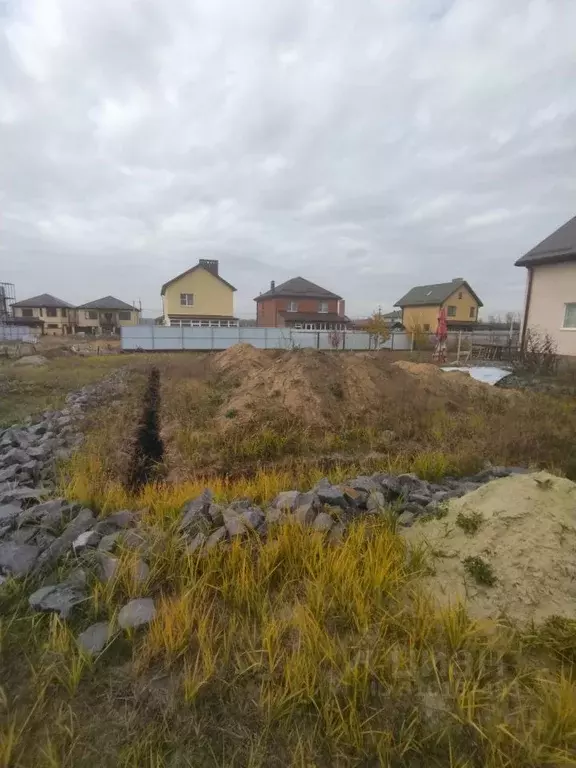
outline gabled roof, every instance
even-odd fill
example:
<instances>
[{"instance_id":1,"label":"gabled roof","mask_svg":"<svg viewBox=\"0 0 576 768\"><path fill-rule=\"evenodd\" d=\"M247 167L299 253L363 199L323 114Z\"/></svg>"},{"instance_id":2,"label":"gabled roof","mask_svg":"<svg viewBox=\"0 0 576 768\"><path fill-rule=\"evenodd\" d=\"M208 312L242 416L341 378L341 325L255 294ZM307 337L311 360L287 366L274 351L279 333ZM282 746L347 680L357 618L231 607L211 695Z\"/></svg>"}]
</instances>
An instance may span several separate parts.
<instances>
[{"instance_id":1,"label":"gabled roof","mask_svg":"<svg viewBox=\"0 0 576 768\"><path fill-rule=\"evenodd\" d=\"M79 309L108 310L124 310L139 311L135 307L112 296L106 296L106 297L86 303L77 307Z\"/></svg>"},{"instance_id":2,"label":"gabled roof","mask_svg":"<svg viewBox=\"0 0 576 768\"><path fill-rule=\"evenodd\" d=\"M342 297L315 284L301 277L295 277L266 292L259 295L253 300L258 301L266 298L285 297L308 298L318 298L322 299L326 298L337 299L341 299Z\"/></svg>"},{"instance_id":3,"label":"gabled roof","mask_svg":"<svg viewBox=\"0 0 576 768\"><path fill-rule=\"evenodd\" d=\"M466 287L476 300L479 306L484 306L479 298L464 279L458 278L446 283L417 286L411 289L408 293L395 303L395 306L403 307L408 306L423 306L432 305L436 306L441 304L451 295L457 290L462 287Z\"/></svg>"},{"instance_id":4,"label":"gabled roof","mask_svg":"<svg viewBox=\"0 0 576 768\"><path fill-rule=\"evenodd\" d=\"M219 280L223 283L233 291L236 291L237 289L221 277L213 272L207 269L202 264L198 264L193 267L176 276L176 277L168 281L162 286L161 291L161 295L163 296L168 286L181 279L182 278L198 269L203 269L214 277Z\"/></svg>"},{"instance_id":5,"label":"gabled roof","mask_svg":"<svg viewBox=\"0 0 576 768\"><path fill-rule=\"evenodd\" d=\"M563 225L515 262L515 266L531 266L536 264L553 263L567 260L576 259L576 216Z\"/></svg>"},{"instance_id":6,"label":"gabled roof","mask_svg":"<svg viewBox=\"0 0 576 768\"><path fill-rule=\"evenodd\" d=\"M72 308L74 306L60 299L49 294L45 293L31 298L14 303L12 306L19 308L24 308L28 307L33 308Z\"/></svg>"}]
</instances>

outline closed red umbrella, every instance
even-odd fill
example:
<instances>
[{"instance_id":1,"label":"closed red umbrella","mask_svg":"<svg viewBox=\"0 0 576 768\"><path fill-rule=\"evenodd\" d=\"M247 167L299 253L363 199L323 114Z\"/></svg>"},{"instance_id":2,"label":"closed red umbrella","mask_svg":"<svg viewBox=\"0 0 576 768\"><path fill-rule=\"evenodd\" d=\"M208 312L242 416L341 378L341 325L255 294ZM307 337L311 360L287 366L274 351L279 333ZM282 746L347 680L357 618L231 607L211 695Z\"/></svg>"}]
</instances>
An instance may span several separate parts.
<instances>
[{"instance_id":1,"label":"closed red umbrella","mask_svg":"<svg viewBox=\"0 0 576 768\"><path fill-rule=\"evenodd\" d=\"M437 341L433 357L441 362L446 362L446 344L448 332L446 314L444 308L441 308L439 312L436 333L435 333Z\"/></svg>"}]
</instances>

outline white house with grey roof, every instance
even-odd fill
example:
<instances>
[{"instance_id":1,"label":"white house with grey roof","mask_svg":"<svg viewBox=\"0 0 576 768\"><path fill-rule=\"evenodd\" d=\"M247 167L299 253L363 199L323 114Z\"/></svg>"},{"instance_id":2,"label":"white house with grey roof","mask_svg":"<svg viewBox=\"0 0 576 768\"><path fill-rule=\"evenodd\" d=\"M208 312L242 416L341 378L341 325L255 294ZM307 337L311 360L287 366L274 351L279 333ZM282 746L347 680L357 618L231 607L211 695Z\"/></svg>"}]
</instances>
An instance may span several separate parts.
<instances>
[{"instance_id":1,"label":"white house with grey roof","mask_svg":"<svg viewBox=\"0 0 576 768\"><path fill-rule=\"evenodd\" d=\"M100 299L83 304L76 308L76 331L94 334L109 333L119 333L121 327L137 325L139 321L140 310L133 305L128 304L112 296L107 296Z\"/></svg>"},{"instance_id":2,"label":"white house with grey roof","mask_svg":"<svg viewBox=\"0 0 576 768\"><path fill-rule=\"evenodd\" d=\"M39 330L44 335L66 335L74 332L75 311L74 306L50 294L45 293L21 301L15 302L12 306L13 317L16 324L28 326Z\"/></svg>"},{"instance_id":3,"label":"white house with grey roof","mask_svg":"<svg viewBox=\"0 0 576 768\"><path fill-rule=\"evenodd\" d=\"M539 333L547 333L556 342L558 354L576 356L576 216L567 222L515 262L515 266L521 266L527 268L527 277L524 316L522 326L522 344L525 343L527 330L531 329Z\"/></svg>"}]
</instances>

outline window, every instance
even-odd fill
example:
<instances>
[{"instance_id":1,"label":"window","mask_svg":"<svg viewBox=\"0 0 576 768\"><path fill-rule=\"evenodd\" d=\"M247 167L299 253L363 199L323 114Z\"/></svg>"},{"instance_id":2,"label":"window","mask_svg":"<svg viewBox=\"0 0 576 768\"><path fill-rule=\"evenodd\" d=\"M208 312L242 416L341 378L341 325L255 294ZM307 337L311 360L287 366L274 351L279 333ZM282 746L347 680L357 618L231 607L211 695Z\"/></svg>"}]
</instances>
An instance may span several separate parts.
<instances>
[{"instance_id":1,"label":"window","mask_svg":"<svg viewBox=\"0 0 576 768\"><path fill-rule=\"evenodd\" d=\"M46 313L48 317L57 317L57 309L55 308L47 308Z\"/></svg>"},{"instance_id":2,"label":"window","mask_svg":"<svg viewBox=\"0 0 576 768\"><path fill-rule=\"evenodd\" d=\"M298 310L298 305L296 301L290 301L288 302L287 311L290 312L297 312Z\"/></svg>"},{"instance_id":3,"label":"window","mask_svg":"<svg viewBox=\"0 0 576 768\"><path fill-rule=\"evenodd\" d=\"M563 328L576 328L576 303L565 303L565 312L564 317Z\"/></svg>"},{"instance_id":4,"label":"window","mask_svg":"<svg viewBox=\"0 0 576 768\"><path fill-rule=\"evenodd\" d=\"M458 298L460 301L463 297L463 294L464 293L460 292L458 294Z\"/></svg>"},{"instance_id":5,"label":"window","mask_svg":"<svg viewBox=\"0 0 576 768\"><path fill-rule=\"evenodd\" d=\"M131 319L131 312L129 311L120 311L119 314L119 320L124 321L130 321Z\"/></svg>"},{"instance_id":6,"label":"window","mask_svg":"<svg viewBox=\"0 0 576 768\"><path fill-rule=\"evenodd\" d=\"M429 332L430 330L430 324L424 324L423 327L424 332Z\"/></svg>"},{"instance_id":7,"label":"window","mask_svg":"<svg viewBox=\"0 0 576 768\"><path fill-rule=\"evenodd\" d=\"M469 316L471 319L475 319L476 315L476 308L473 306L471 306L469 312Z\"/></svg>"},{"instance_id":8,"label":"window","mask_svg":"<svg viewBox=\"0 0 576 768\"><path fill-rule=\"evenodd\" d=\"M186 293L181 293L180 296L180 305L183 306L193 306L194 304L194 294Z\"/></svg>"},{"instance_id":9,"label":"window","mask_svg":"<svg viewBox=\"0 0 576 768\"><path fill-rule=\"evenodd\" d=\"M67 310L66 308L62 308L61 311L61 316L62 318L66 318L67 316Z\"/></svg>"},{"instance_id":10,"label":"window","mask_svg":"<svg viewBox=\"0 0 576 768\"><path fill-rule=\"evenodd\" d=\"M328 313L328 302L326 301L320 301L319 304L319 313Z\"/></svg>"},{"instance_id":11,"label":"window","mask_svg":"<svg viewBox=\"0 0 576 768\"><path fill-rule=\"evenodd\" d=\"M97 311L87 311L84 313L85 319L93 320L97 320L98 319L98 315Z\"/></svg>"},{"instance_id":12,"label":"window","mask_svg":"<svg viewBox=\"0 0 576 768\"><path fill-rule=\"evenodd\" d=\"M33 309L23 308L22 311L22 317L33 317Z\"/></svg>"},{"instance_id":13,"label":"window","mask_svg":"<svg viewBox=\"0 0 576 768\"><path fill-rule=\"evenodd\" d=\"M49 323L48 325L47 323L47 328L52 329L57 329L59 327L58 324Z\"/></svg>"},{"instance_id":14,"label":"window","mask_svg":"<svg viewBox=\"0 0 576 768\"><path fill-rule=\"evenodd\" d=\"M447 309L447 316L450 317L455 317L457 308L454 306L448 306Z\"/></svg>"}]
</instances>

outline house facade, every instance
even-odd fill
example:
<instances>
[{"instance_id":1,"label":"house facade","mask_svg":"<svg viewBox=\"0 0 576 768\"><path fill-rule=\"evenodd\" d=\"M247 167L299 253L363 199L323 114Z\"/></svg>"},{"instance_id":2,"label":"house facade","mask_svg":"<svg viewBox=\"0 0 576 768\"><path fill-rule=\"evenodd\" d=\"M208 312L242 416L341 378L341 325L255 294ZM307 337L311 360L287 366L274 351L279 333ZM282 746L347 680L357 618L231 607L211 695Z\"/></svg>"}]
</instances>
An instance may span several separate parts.
<instances>
[{"instance_id":1,"label":"house facade","mask_svg":"<svg viewBox=\"0 0 576 768\"><path fill-rule=\"evenodd\" d=\"M440 309L445 309L447 324L449 328L465 328L475 326L478 322L478 311L483 304L477 295L463 278L456 278L447 283L416 286L396 302L395 306L400 308L402 312L401 321L407 331L418 330L425 332L434 332L437 326Z\"/></svg>"},{"instance_id":2,"label":"house facade","mask_svg":"<svg viewBox=\"0 0 576 768\"><path fill-rule=\"evenodd\" d=\"M164 284L161 290L163 305L163 323L168 326L185 327L229 327L238 325L238 319L234 317L234 293L237 289L219 275L219 261L210 259L200 259L198 264Z\"/></svg>"},{"instance_id":3,"label":"house facade","mask_svg":"<svg viewBox=\"0 0 576 768\"><path fill-rule=\"evenodd\" d=\"M112 296L107 296L100 299L78 306L75 313L75 319L76 331L92 334L112 333L119 334L121 327L137 325L139 321L140 310L135 307Z\"/></svg>"},{"instance_id":4,"label":"house facade","mask_svg":"<svg viewBox=\"0 0 576 768\"><path fill-rule=\"evenodd\" d=\"M254 298L257 305L257 327L287 327L303 330L344 330L350 322L345 313L345 305L342 297L301 277L296 277L276 286L274 281L271 282L270 289Z\"/></svg>"},{"instance_id":5,"label":"house facade","mask_svg":"<svg viewBox=\"0 0 576 768\"><path fill-rule=\"evenodd\" d=\"M43 294L12 304L13 317L16 323L29 325L30 327L39 329L43 335L66 335L74 333L75 310L71 304L49 294Z\"/></svg>"},{"instance_id":6,"label":"house facade","mask_svg":"<svg viewBox=\"0 0 576 768\"><path fill-rule=\"evenodd\" d=\"M521 335L521 344L525 343L528 329L549 335L555 342L558 354L572 356L576 355L576 217L574 217L515 262L516 266L526 267L527 271L526 293Z\"/></svg>"}]
</instances>

